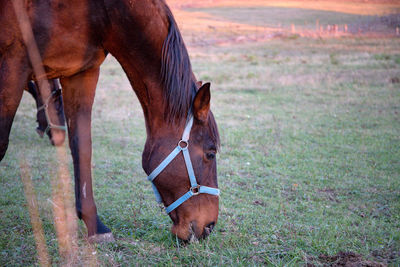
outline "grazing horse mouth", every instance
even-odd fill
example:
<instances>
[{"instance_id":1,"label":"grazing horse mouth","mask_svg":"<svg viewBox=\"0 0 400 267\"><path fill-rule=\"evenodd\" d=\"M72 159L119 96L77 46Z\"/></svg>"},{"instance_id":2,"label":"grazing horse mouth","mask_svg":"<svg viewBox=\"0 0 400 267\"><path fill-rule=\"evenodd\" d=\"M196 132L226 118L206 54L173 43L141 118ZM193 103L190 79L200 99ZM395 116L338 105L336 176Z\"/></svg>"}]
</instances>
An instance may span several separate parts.
<instances>
[{"instance_id":1,"label":"grazing horse mouth","mask_svg":"<svg viewBox=\"0 0 400 267\"><path fill-rule=\"evenodd\" d=\"M189 235L187 240L185 241L189 243L195 242L199 240L204 239L209 236L209 235L212 231L214 229L215 223L216 222L212 222L207 225L204 229L201 235L197 237L196 235L196 231L197 225L195 221L192 221L189 225Z\"/></svg>"}]
</instances>

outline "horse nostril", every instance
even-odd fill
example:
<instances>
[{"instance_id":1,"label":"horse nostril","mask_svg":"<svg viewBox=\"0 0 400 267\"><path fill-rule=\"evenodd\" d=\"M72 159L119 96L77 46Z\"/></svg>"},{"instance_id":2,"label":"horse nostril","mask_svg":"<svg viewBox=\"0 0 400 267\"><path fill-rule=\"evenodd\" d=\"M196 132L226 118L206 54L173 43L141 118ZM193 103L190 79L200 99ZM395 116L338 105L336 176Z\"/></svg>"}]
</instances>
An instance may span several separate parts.
<instances>
[{"instance_id":1,"label":"horse nostril","mask_svg":"<svg viewBox=\"0 0 400 267\"><path fill-rule=\"evenodd\" d=\"M213 222L209 223L204 229L204 232L203 233L204 237L208 236L212 231L215 225L215 222Z\"/></svg>"},{"instance_id":2,"label":"horse nostril","mask_svg":"<svg viewBox=\"0 0 400 267\"><path fill-rule=\"evenodd\" d=\"M212 229L211 230L214 228L215 224L215 222L212 222L210 223L205 227Z\"/></svg>"}]
</instances>

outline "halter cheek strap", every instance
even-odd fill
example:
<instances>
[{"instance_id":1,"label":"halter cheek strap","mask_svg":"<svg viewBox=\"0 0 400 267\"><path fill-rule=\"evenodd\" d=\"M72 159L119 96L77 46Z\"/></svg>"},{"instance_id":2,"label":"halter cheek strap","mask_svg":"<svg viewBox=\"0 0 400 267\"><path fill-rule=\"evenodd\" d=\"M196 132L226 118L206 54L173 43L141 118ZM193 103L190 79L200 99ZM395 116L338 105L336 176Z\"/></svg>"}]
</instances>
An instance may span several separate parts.
<instances>
[{"instance_id":1,"label":"halter cheek strap","mask_svg":"<svg viewBox=\"0 0 400 267\"><path fill-rule=\"evenodd\" d=\"M157 202L162 203L161 197L158 190L153 182L156 177L162 172L177 155L182 151L191 186L188 192L183 195L167 207L165 209L167 214L174 210L187 200L196 195L203 193L212 195L219 196L220 192L219 189L201 185L198 185L196 179L191 161L190 156L188 149L190 132L193 124L193 116L191 116L187 122L183 133L182 138L178 143L177 147L151 172L147 179L152 182L152 186Z\"/></svg>"},{"instance_id":2,"label":"halter cheek strap","mask_svg":"<svg viewBox=\"0 0 400 267\"><path fill-rule=\"evenodd\" d=\"M52 98L58 93L62 90L61 89L57 89L57 90L51 92L51 93L47 99L46 99L44 104L37 109L37 111L44 110L45 117L48 125L45 130L45 131L43 132L47 134L51 129L57 129L65 131L67 130L67 127L64 125L57 125L53 123L52 122L49 115L48 110L48 106L51 99Z\"/></svg>"}]
</instances>

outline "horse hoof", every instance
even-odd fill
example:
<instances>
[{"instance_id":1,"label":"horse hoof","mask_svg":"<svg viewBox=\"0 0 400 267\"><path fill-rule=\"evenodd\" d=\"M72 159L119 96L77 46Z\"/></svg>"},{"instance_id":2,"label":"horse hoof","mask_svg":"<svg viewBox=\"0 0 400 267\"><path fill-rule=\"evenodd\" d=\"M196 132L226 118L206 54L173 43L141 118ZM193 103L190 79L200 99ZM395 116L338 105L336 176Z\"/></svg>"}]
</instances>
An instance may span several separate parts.
<instances>
[{"instance_id":1,"label":"horse hoof","mask_svg":"<svg viewBox=\"0 0 400 267\"><path fill-rule=\"evenodd\" d=\"M112 233L110 232L111 233L97 234L93 235L89 237L88 238L89 243L103 243L114 242L115 240Z\"/></svg>"}]
</instances>

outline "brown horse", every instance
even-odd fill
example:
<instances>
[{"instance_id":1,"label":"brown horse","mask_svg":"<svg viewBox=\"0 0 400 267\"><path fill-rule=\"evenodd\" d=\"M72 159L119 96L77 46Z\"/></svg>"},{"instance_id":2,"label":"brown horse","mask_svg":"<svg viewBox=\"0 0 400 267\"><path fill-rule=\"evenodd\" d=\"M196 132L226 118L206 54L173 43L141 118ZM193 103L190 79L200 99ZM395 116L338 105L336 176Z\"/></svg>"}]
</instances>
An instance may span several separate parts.
<instances>
[{"instance_id":1,"label":"brown horse","mask_svg":"<svg viewBox=\"0 0 400 267\"><path fill-rule=\"evenodd\" d=\"M46 133L50 140L52 145L62 145L65 139L65 131L64 134L64 138L57 139L58 143L54 142L50 129L52 128L53 124L49 119L50 116L45 115L50 110L46 110L48 105L52 105L55 107L51 110L56 110L56 114L54 116L58 117L59 126L64 127L65 123L65 120L63 108L63 103L61 93L61 89L57 80L56 79L49 81L51 90L51 97L45 100L46 103L44 103L40 94L40 90L38 90L38 86L33 81L29 81L28 86L24 89L31 94L35 101L37 109L36 118L38 125L36 131L42 138Z\"/></svg>"},{"instance_id":2,"label":"brown horse","mask_svg":"<svg viewBox=\"0 0 400 267\"><path fill-rule=\"evenodd\" d=\"M147 137L142 157L142 167L148 175L160 164L179 143L189 157L179 154L152 180L166 207L191 191L191 197L168 214L173 221L172 232L184 240L206 236L217 221L219 200L216 194L203 193L202 187L217 190L216 154L219 143L217 127L210 109L210 83L197 88L186 48L171 11L163 0L54 0L38 1L22 1L28 15L47 78L60 78L70 146L74 166L76 207L78 216L85 222L89 236L99 240L112 232L99 220L92 190L91 159L92 155L91 134L91 113L100 67L108 52L118 60L125 72L141 104L144 113ZM0 161L4 156L8 146L10 129L25 85L33 76L32 64L17 19L12 3L19 0L0 0L0 76ZM193 170L199 185L193 186L189 165ZM189 137L189 141L178 142L182 136ZM187 123L187 116L192 118L190 128Z\"/></svg>"}]
</instances>

